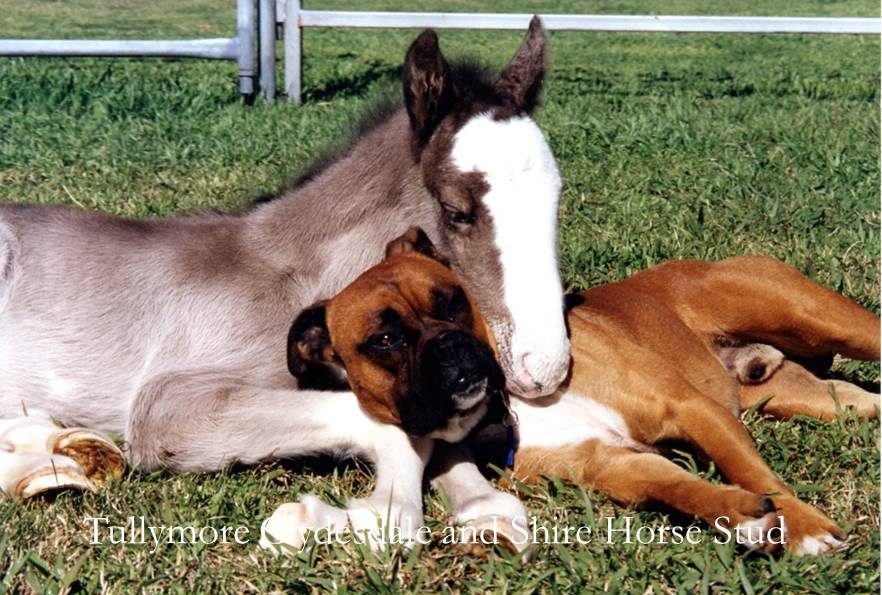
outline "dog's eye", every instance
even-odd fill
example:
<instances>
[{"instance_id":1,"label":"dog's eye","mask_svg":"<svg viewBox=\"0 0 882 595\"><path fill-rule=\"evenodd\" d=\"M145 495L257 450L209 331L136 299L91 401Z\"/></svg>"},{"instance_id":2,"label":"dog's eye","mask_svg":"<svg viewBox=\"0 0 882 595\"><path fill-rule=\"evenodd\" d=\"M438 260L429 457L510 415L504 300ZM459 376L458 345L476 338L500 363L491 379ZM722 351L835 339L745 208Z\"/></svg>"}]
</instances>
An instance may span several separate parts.
<instances>
[{"instance_id":1,"label":"dog's eye","mask_svg":"<svg viewBox=\"0 0 882 595\"><path fill-rule=\"evenodd\" d=\"M389 350L396 349L404 345L405 341L403 337L395 333L389 332L384 332L373 336L370 340L369 343L372 348L380 350Z\"/></svg>"},{"instance_id":2,"label":"dog's eye","mask_svg":"<svg viewBox=\"0 0 882 595\"><path fill-rule=\"evenodd\" d=\"M471 225L475 222L475 218L474 214L463 211L447 203L442 203L442 207L444 211L445 218L448 224L459 227L462 227Z\"/></svg>"},{"instance_id":3,"label":"dog's eye","mask_svg":"<svg viewBox=\"0 0 882 595\"><path fill-rule=\"evenodd\" d=\"M446 313L446 319L451 322L456 322L468 308L468 301L464 292L461 287L455 287L447 304Z\"/></svg>"}]
</instances>

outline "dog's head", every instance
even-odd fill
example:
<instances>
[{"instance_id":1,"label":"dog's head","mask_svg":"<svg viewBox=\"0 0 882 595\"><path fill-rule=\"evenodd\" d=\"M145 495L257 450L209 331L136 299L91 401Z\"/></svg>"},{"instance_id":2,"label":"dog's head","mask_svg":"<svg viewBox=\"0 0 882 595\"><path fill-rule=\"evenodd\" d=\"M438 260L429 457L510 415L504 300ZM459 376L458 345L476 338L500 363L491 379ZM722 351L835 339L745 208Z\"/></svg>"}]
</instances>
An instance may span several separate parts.
<instances>
[{"instance_id":1,"label":"dog's head","mask_svg":"<svg viewBox=\"0 0 882 595\"><path fill-rule=\"evenodd\" d=\"M450 441L460 440L478 424L487 411L491 398L501 394L505 380L496 358L494 338L472 300L421 229L413 228L387 246L386 260L365 272L336 296L305 309L292 325L288 339L288 367L292 374L303 380L308 376L333 376L336 367L345 370L349 384L364 409L378 420L400 426L410 435L435 437Z\"/></svg>"}]
</instances>

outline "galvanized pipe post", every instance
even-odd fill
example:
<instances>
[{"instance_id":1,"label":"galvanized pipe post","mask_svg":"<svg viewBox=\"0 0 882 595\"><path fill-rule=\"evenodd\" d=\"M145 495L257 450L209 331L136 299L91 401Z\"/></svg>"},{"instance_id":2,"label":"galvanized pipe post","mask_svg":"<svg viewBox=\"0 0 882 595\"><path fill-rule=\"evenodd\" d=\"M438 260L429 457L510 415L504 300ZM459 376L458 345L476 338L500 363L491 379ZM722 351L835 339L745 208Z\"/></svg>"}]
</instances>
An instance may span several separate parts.
<instances>
[{"instance_id":1,"label":"galvanized pipe post","mask_svg":"<svg viewBox=\"0 0 882 595\"><path fill-rule=\"evenodd\" d=\"M302 31L300 17L302 6L301 0L286 0L286 7L284 27L285 88L289 102L300 104L301 100L302 62Z\"/></svg>"},{"instance_id":2,"label":"galvanized pipe post","mask_svg":"<svg viewBox=\"0 0 882 595\"><path fill-rule=\"evenodd\" d=\"M276 89L276 0L259 0L258 8L259 30L259 67L260 91L262 98L271 103L275 100Z\"/></svg>"},{"instance_id":3,"label":"galvanized pipe post","mask_svg":"<svg viewBox=\"0 0 882 595\"><path fill-rule=\"evenodd\" d=\"M240 92L248 98L253 97L255 90L255 82L257 67L255 53L255 13L254 0L237 0L237 21L238 65L239 84Z\"/></svg>"}]
</instances>

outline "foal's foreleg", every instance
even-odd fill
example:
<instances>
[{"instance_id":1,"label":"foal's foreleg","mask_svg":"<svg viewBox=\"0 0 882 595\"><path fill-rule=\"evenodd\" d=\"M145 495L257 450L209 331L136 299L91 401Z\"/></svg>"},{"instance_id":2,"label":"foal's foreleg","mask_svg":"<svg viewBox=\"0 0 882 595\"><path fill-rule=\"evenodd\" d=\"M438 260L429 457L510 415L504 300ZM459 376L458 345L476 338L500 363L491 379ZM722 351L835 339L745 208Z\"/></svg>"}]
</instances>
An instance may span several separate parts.
<instances>
[{"instance_id":1,"label":"foal's foreleg","mask_svg":"<svg viewBox=\"0 0 882 595\"><path fill-rule=\"evenodd\" d=\"M375 466L376 486L369 498L351 500L344 511L325 505L313 497L305 497L295 504L282 506L267 524L267 533L296 547L302 545L306 530L327 529L332 534L352 524L354 529L374 531L389 520L404 542L413 542L422 524L422 481L424 468L431 453L432 441L412 439L397 427L377 422L363 413L353 393L270 389L246 385L229 374L207 371L162 375L143 387L137 398L128 426L128 436L133 462L147 468L163 466L186 471L202 471L220 469L234 462L253 463L263 460L325 453L362 456Z\"/></svg>"},{"instance_id":2,"label":"foal's foreleg","mask_svg":"<svg viewBox=\"0 0 882 595\"><path fill-rule=\"evenodd\" d=\"M41 493L67 488L93 490L110 478L120 478L125 468L125 462L123 454L110 438L101 433L82 428L64 428L57 426L50 418L35 414L8 419L0 419L0 492L20 498L27 498Z\"/></svg>"}]
</instances>

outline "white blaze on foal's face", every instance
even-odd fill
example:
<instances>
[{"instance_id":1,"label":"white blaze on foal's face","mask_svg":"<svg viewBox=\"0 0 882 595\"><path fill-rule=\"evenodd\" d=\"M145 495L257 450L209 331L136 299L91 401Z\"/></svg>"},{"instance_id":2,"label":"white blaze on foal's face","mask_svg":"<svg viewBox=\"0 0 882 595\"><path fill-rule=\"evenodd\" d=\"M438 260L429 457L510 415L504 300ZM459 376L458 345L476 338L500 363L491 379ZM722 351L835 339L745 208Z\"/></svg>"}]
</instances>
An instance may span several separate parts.
<instances>
[{"instance_id":1,"label":"white blaze on foal's face","mask_svg":"<svg viewBox=\"0 0 882 595\"><path fill-rule=\"evenodd\" d=\"M546 68L545 51L546 37L539 18L533 17L520 47L496 81L467 65L449 65L440 51L435 33L427 30L412 43L405 60L404 98L411 129L413 154L422 167L426 188L439 203L441 226L426 230L446 252L453 268L479 306L495 335L509 390L529 398L552 393L565 378L569 364L569 348L563 316L563 298L556 253L556 219L561 182L555 160L541 131L530 116L537 104Z\"/></svg>"},{"instance_id":2,"label":"white blaze on foal's face","mask_svg":"<svg viewBox=\"0 0 882 595\"><path fill-rule=\"evenodd\" d=\"M523 115L496 121L489 112L473 116L454 136L449 161L462 173L476 172L482 175L488 189L479 199L488 225L492 226L492 238L499 260L503 308L489 310L486 315L498 342L510 390L525 397L536 397L552 392L566 376L569 363L569 347L563 315L562 290L557 257L557 215L561 180L555 159L541 131L532 118Z\"/></svg>"}]
</instances>

